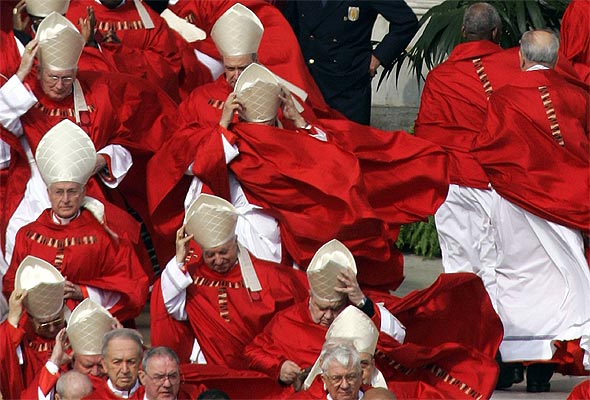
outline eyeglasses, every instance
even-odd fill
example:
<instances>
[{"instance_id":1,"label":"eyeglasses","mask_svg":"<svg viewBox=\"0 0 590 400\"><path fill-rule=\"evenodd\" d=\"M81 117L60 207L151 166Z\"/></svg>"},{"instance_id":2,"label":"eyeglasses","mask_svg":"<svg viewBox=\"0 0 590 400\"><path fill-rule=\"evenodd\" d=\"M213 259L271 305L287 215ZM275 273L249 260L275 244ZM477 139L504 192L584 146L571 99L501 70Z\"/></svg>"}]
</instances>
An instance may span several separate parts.
<instances>
[{"instance_id":1,"label":"eyeglasses","mask_svg":"<svg viewBox=\"0 0 590 400\"><path fill-rule=\"evenodd\" d=\"M35 320L34 320L38 330L41 330L61 325L65 322L65 318L64 317L60 317L56 319L51 321L40 323Z\"/></svg>"},{"instance_id":2,"label":"eyeglasses","mask_svg":"<svg viewBox=\"0 0 590 400\"><path fill-rule=\"evenodd\" d=\"M71 76L63 76L49 75L45 75L47 79L51 85L56 85L60 80L64 85L71 84L75 78Z\"/></svg>"},{"instance_id":3,"label":"eyeglasses","mask_svg":"<svg viewBox=\"0 0 590 400\"><path fill-rule=\"evenodd\" d=\"M350 374L342 375L327 375L326 377L331 384L334 385L340 385L344 379L349 384L353 383L360 377L360 373L348 373Z\"/></svg>"},{"instance_id":4,"label":"eyeglasses","mask_svg":"<svg viewBox=\"0 0 590 400\"><path fill-rule=\"evenodd\" d=\"M175 373L165 374L155 374L152 376L146 373L147 376L158 386L160 386L164 384L167 378L169 380L171 384L173 384L179 381L180 377L179 373L177 372L173 372Z\"/></svg>"}]
</instances>

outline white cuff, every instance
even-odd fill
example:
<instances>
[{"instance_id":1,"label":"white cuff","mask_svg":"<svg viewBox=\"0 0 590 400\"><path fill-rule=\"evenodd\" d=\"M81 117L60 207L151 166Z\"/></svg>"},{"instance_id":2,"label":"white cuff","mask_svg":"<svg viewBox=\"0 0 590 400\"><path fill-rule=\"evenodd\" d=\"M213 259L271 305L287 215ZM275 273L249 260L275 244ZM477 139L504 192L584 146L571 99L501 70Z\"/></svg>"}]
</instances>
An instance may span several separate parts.
<instances>
[{"instance_id":1,"label":"white cuff","mask_svg":"<svg viewBox=\"0 0 590 400\"><path fill-rule=\"evenodd\" d=\"M221 137L222 135L223 148L225 156L226 164L228 164L235 158L239 155L239 151L236 145L231 145L222 133Z\"/></svg>"},{"instance_id":2,"label":"white cuff","mask_svg":"<svg viewBox=\"0 0 590 400\"><path fill-rule=\"evenodd\" d=\"M110 165L112 174L114 181L108 182L101 178L105 185L111 188L116 188L124 178L133 164L131 153L121 145L113 144L106 146L97 152L98 154L109 155L111 163Z\"/></svg>"},{"instance_id":3,"label":"white cuff","mask_svg":"<svg viewBox=\"0 0 590 400\"><path fill-rule=\"evenodd\" d=\"M384 307L383 303L377 303L381 316L381 324L380 331L387 334L400 343L403 344L405 339L406 333L406 329L400 321L388 310Z\"/></svg>"},{"instance_id":4,"label":"white cuff","mask_svg":"<svg viewBox=\"0 0 590 400\"><path fill-rule=\"evenodd\" d=\"M101 289L87 285L86 288L88 292L88 297L93 301L99 304L108 310L112 308L121 298L121 294L117 292L106 290Z\"/></svg>"},{"instance_id":5,"label":"white cuff","mask_svg":"<svg viewBox=\"0 0 590 400\"><path fill-rule=\"evenodd\" d=\"M186 288L192 284L192 279L187 272L182 272L174 257L168 262L161 276L161 289L164 303L169 314L174 318L178 320L187 320L187 315L185 310L186 298Z\"/></svg>"}]
</instances>

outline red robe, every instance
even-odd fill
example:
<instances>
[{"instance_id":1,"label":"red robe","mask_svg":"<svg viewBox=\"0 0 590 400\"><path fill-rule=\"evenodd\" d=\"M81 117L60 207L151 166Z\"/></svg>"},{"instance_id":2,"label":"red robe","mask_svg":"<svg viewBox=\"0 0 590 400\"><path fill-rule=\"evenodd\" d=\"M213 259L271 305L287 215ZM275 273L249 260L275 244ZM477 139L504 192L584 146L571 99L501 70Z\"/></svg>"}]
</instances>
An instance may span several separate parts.
<instances>
[{"instance_id":1,"label":"red robe","mask_svg":"<svg viewBox=\"0 0 590 400\"><path fill-rule=\"evenodd\" d=\"M487 40L462 43L455 47L447 60L429 72L423 89L419 111L414 128L416 136L429 140L442 146L449 153L449 174L451 183L480 189L487 189L489 180L481 167L469 151L473 139L480 132L485 120L488 97L494 91L507 84L514 76L520 72L518 54L518 49L503 50L499 45Z\"/></svg>"},{"instance_id":2,"label":"red robe","mask_svg":"<svg viewBox=\"0 0 590 400\"><path fill-rule=\"evenodd\" d=\"M516 76L514 82L495 92L490 99L485 129L475 138L472 150L473 154L483 167L496 191L504 198L537 216L567 227L588 231L590 226L590 150L588 117L589 95L582 89L569 83L553 70L522 72ZM555 111L554 132L546 107ZM548 102L545 107L540 93L546 90L548 94Z\"/></svg>"},{"instance_id":3,"label":"red robe","mask_svg":"<svg viewBox=\"0 0 590 400\"><path fill-rule=\"evenodd\" d=\"M94 400L99 399L103 400L108 399L119 400L122 398L116 396L110 389L107 384L107 380L103 380L94 386L94 391L89 395L82 399ZM144 400L145 389L142 385L127 399L134 400Z\"/></svg>"},{"instance_id":4,"label":"red robe","mask_svg":"<svg viewBox=\"0 0 590 400\"><path fill-rule=\"evenodd\" d=\"M77 74L90 112L81 112L80 127L85 130L98 151L109 144L118 144L129 150L133 158L133 165L125 178L116 190L111 190L102 185L96 177L91 178L87 185L87 194L104 202L107 222L117 234L125 234L136 243L139 241L139 223L125 211L128 205L136 211L151 232L151 228L145 195L146 181L145 168L148 161L165 140L168 132L176 128L175 116L176 106L161 90L148 83L124 75L85 71ZM39 102L21 118L26 136L34 154L39 141L50 128L65 118L75 121L71 113L73 109L73 97L69 97L60 102L55 102L46 97L37 81L29 81Z\"/></svg>"},{"instance_id":5,"label":"red robe","mask_svg":"<svg viewBox=\"0 0 590 400\"><path fill-rule=\"evenodd\" d=\"M121 6L111 9L94 1L82 0L71 1L66 17L77 26L79 18L87 16L87 6L93 6L96 22L96 38L106 59L120 72L130 74L140 78L146 79L155 85L160 86L174 101L179 101L179 77L182 67L182 58L176 37L163 19L148 6L144 5L155 26L153 29L146 29L143 24L133 1L128 1ZM121 43L102 43L102 39L111 26L114 30Z\"/></svg>"},{"instance_id":6,"label":"red robe","mask_svg":"<svg viewBox=\"0 0 590 400\"><path fill-rule=\"evenodd\" d=\"M385 305L406 327L406 337L403 345L384 334L380 334L375 357L377 366L400 398L429 398L435 392L442 398L471 398L471 393L481 394L485 398L491 396L497 380L497 367L494 357L502 337L502 325L479 278L472 274L460 273L456 274L444 274L429 288L411 293L402 299L390 297ZM327 329L314 323L311 319L307 303L300 303L278 314L246 349L250 368L265 372L272 377L278 377L281 364L289 358L303 368L313 365L321 350ZM459 389L461 382L473 391L468 393ZM380 327L380 317L377 312L372 320ZM380 299L371 294L373 300L386 300L385 294Z\"/></svg>"},{"instance_id":7,"label":"red robe","mask_svg":"<svg viewBox=\"0 0 590 400\"><path fill-rule=\"evenodd\" d=\"M0 324L0 358L2 365L0 372L0 391L5 398L10 399L18 399L25 398L20 394L24 389L34 385L35 389L35 398L37 398L37 393L36 389L41 375L41 372L51 355L55 343L55 339L46 339L34 333L28 314L24 313L16 329L6 321ZM19 345L22 351L23 363L24 364L20 365L16 350Z\"/></svg>"},{"instance_id":8,"label":"red robe","mask_svg":"<svg viewBox=\"0 0 590 400\"><path fill-rule=\"evenodd\" d=\"M573 0L569 2L562 19L560 31L560 46L559 51L558 66L561 66L563 61L567 61L573 68L581 80L583 80L586 84L590 84L590 33L588 28L590 25L590 3L586 0Z\"/></svg>"},{"instance_id":9,"label":"red robe","mask_svg":"<svg viewBox=\"0 0 590 400\"><path fill-rule=\"evenodd\" d=\"M574 387L570 394L568 395L567 400L586 400L590 399L590 380L587 379Z\"/></svg>"},{"instance_id":10,"label":"red robe","mask_svg":"<svg viewBox=\"0 0 590 400\"><path fill-rule=\"evenodd\" d=\"M289 24L280 11L266 1L262 0L214 0L198 1L182 0L173 5L168 6L172 11L189 22L204 30L207 34L207 38L202 41L198 41L193 44L196 48L212 57L220 60L221 58L210 36L211 29L218 18L234 4L239 3L247 7L257 15L264 27L264 31L258 51L258 60L276 74L307 92L308 96L307 102L318 114L325 115L342 116L326 104L320 91L307 68L300 49L299 44Z\"/></svg>"},{"instance_id":11,"label":"red robe","mask_svg":"<svg viewBox=\"0 0 590 400\"><path fill-rule=\"evenodd\" d=\"M305 170L339 171L343 168L349 171L360 169L359 182L367 196L363 210L355 205L359 213L370 209L376 219L383 221L384 227L351 228L358 234L337 236L324 226L303 232L298 221L285 222L287 218L294 218L282 214L285 204L274 205L268 197L271 187L262 188L264 193L258 191L246 192L249 200L280 214L284 219L278 221L291 229L297 226L297 232L287 232L284 241L287 250L298 264L305 267L317 249L324 243L336 237L345 243L357 258L362 283L375 286L397 287L403 278L403 258L392 246L397 237L400 224L412 222L433 214L446 197L448 186L445 153L437 146L411 136L402 131L387 132L341 119L318 119L310 108L303 116L328 134L328 143L323 143L307 136L307 132L299 130L296 140L285 139L281 133L260 141L260 135L239 135L238 146L248 144L260 159L255 167L283 168L281 174L303 180L314 188L321 184L329 190L324 193L346 199L351 206L347 188L327 174L310 179ZM184 125L152 159L148 172L150 181L160 182L158 186L148 187L149 205L155 226L172 240L176 228L182 221L182 203L191 179L183 174L197 152L196 163L204 163L206 174L196 173L197 167L192 170L219 196L228 198L221 141L216 138L206 138L214 131L197 128L217 127L224 101L232 90L223 76L212 83L199 87L178 107ZM318 207L326 206L321 215L333 215L334 207L328 202L320 203L320 198L315 198ZM240 176L236 168L246 157L241 157L229 164L241 183L245 176ZM252 185L259 185L263 182L277 182L283 178L277 177L262 181L252 175ZM317 155L303 166L298 155L312 153ZM323 153L334 146L332 161L337 166L331 166ZM266 128L243 128L248 124L237 124L232 129L264 130ZM315 214L308 214L320 225L324 218ZM295 196L304 196L301 183L296 182L299 192ZM282 197L277 203L286 203L285 193L276 192ZM287 198L295 204L306 204L299 200ZM292 123L285 121L284 126L294 128ZM346 225L346 221L329 217L332 221L337 220ZM269 146L280 145L273 152ZM291 149L288 155L283 151L287 148ZM245 167L244 172L254 171ZM162 165L170 166L163 170Z\"/></svg>"},{"instance_id":12,"label":"red robe","mask_svg":"<svg viewBox=\"0 0 590 400\"><path fill-rule=\"evenodd\" d=\"M17 234L14 252L11 262L3 281L3 293L8 297L14 288L15 274L21 261L29 254L43 259L55 266L67 280L82 286L86 285L101 289L119 293L122 297L109 311L121 321L134 318L140 313L146 301L148 292L148 280L140 266L137 257L132 251L129 244L121 237L117 243L91 213L81 208L81 214L67 225L58 225L53 222L50 210L46 210L36 221L24 226ZM68 304L72 310L77 303L70 300Z\"/></svg>"},{"instance_id":13,"label":"red robe","mask_svg":"<svg viewBox=\"0 0 590 400\"><path fill-rule=\"evenodd\" d=\"M220 274L212 270L201 261L201 257L194 255L187 269L195 282L186 289L186 311L191 330L182 331L191 335L178 338L178 344L171 343L171 335L175 333L174 322L169 329L170 320L162 317L166 314L166 310L161 308L154 310L156 315L151 322L151 342L153 346L165 344L177 349L180 345L182 355L190 354L194 337L198 340L208 364L225 366L239 369L244 365L243 348L256 335L261 331L275 313L303 300L307 294L305 274L291 268L251 257L262 288L261 292L252 294L244 287L239 265L234 266L227 274ZM153 291L151 296L159 299L154 301L163 307L161 291ZM227 305L223 304L221 297L225 297Z\"/></svg>"}]
</instances>

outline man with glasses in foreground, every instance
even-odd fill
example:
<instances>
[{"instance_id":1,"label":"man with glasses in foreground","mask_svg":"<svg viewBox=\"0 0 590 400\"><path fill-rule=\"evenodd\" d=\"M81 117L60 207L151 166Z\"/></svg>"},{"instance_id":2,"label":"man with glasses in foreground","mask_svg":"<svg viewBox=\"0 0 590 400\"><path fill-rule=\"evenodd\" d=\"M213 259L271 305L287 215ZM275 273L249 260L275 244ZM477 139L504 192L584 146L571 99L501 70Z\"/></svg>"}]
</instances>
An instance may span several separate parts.
<instances>
[{"instance_id":1,"label":"man with glasses in foreground","mask_svg":"<svg viewBox=\"0 0 590 400\"><path fill-rule=\"evenodd\" d=\"M177 399L180 387L180 364L178 356L171 349L161 346L147 350L144 354L142 362L142 370L139 371L139 378L145 389L145 400Z\"/></svg>"},{"instance_id":2,"label":"man with glasses in foreground","mask_svg":"<svg viewBox=\"0 0 590 400\"><path fill-rule=\"evenodd\" d=\"M380 330L402 344L405 337L405 327L381 304L376 304L363 293L356 279L356 264L350 251L338 240L332 240L320 248L314 256L307 270L310 292L308 301L299 303L279 313L271 320L262 333L258 335L246 349L245 354L249 362L249 368L266 373L272 377L277 377L280 384L286 387L285 391L298 391L309 370L320 353L324 338L328 329L336 317L351 303L367 315Z\"/></svg>"},{"instance_id":3,"label":"man with glasses in foreground","mask_svg":"<svg viewBox=\"0 0 590 400\"><path fill-rule=\"evenodd\" d=\"M362 371L360 361L360 357L355 347L350 344L341 343L337 345L328 345L322 352L322 360L321 364L322 370L322 379L328 393L327 399L332 400L357 400L363 397L360 387L362 382Z\"/></svg>"}]
</instances>

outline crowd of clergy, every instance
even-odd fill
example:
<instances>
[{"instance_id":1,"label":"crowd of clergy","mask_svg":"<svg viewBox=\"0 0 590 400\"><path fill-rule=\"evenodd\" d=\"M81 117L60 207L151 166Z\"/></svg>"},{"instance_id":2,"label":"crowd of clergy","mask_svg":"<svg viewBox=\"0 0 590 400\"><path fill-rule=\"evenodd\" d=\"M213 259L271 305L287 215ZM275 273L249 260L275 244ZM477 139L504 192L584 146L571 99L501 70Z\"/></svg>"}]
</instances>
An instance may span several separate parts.
<instances>
[{"instance_id":1,"label":"crowd of clergy","mask_svg":"<svg viewBox=\"0 0 590 400\"><path fill-rule=\"evenodd\" d=\"M464 40L427 76L413 133L383 130L353 121L326 103L279 2L260 0L171 0L158 6L139 0L9 0L0 4L0 399L448 399L484 399L525 379L528 393L550 392L552 374L590 375L590 143L589 138L590 2L572 0L563 17L561 31L531 30L523 34L519 48L501 49L502 21L496 8L484 2L466 7L461 32ZM395 246L402 225L435 217L444 271L432 285L399 298L391 294L403 281L403 253ZM343 21L354 24L370 2L349 2ZM150 338L142 338L134 320L149 307ZM569 399L590 399L590 383L587 379L571 392ZM305 39L337 43L339 38L319 34Z\"/></svg>"}]
</instances>

